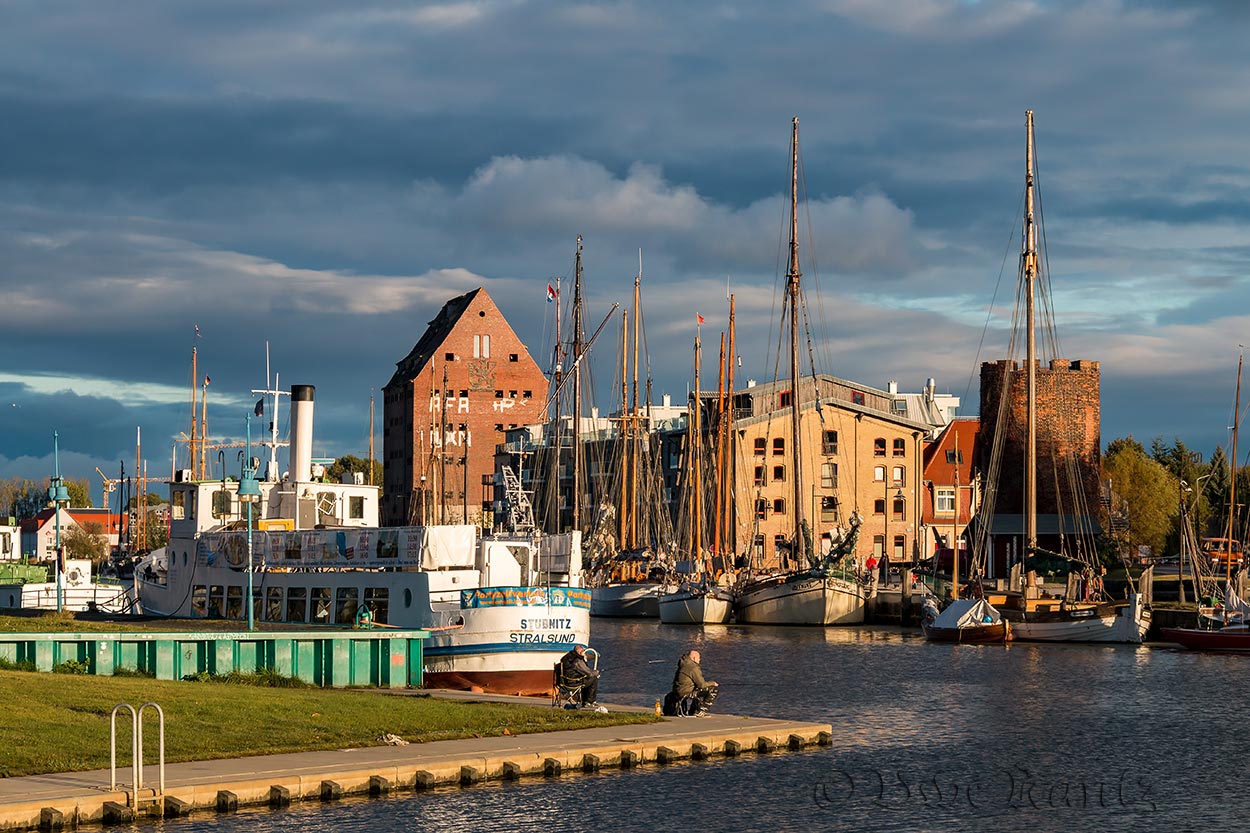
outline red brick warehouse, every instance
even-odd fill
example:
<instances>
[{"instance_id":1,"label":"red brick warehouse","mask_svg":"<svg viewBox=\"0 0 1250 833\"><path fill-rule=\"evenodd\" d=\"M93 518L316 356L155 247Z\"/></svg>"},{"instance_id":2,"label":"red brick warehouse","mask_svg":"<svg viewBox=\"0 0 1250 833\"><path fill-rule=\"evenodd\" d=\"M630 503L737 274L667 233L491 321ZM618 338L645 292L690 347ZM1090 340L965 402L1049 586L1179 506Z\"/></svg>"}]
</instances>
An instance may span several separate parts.
<instances>
[{"instance_id":1,"label":"red brick warehouse","mask_svg":"<svg viewBox=\"0 0 1250 833\"><path fill-rule=\"evenodd\" d=\"M540 422L548 381L486 291L480 288L447 301L410 353L402 360L384 390L383 458L384 468L383 524L390 525L466 522L490 526L495 448L509 428Z\"/></svg>"}]
</instances>

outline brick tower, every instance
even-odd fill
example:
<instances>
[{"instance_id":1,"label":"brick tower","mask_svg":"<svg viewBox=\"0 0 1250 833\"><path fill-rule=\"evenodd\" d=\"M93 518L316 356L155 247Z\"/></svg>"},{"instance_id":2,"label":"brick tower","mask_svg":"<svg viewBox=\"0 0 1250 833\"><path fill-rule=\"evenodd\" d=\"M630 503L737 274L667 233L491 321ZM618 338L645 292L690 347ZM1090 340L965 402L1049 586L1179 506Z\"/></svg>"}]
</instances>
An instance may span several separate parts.
<instances>
[{"instance_id":1,"label":"brick tower","mask_svg":"<svg viewBox=\"0 0 1250 833\"><path fill-rule=\"evenodd\" d=\"M1037 512L1041 514L1098 514L1100 471L1100 373L1098 361L1051 359L1048 368L1037 367ZM1012 359L982 363L980 385L981 430L976 453L976 467L988 475L991 451L996 438L1000 405L1007 410L1002 428L1004 444L996 513L1022 513L1023 507L1024 456L1027 439L1026 412L1026 372L1021 363ZM1068 474L1074 466L1075 477Z\"/></svg>"},{"instance_id":2,"label":"brick tower","mask_svg":"<svg viewBox=\"0 0 1250 833\"><path fill-rule=\"evenodd\" d=\"M447 301L384 388L384 425L383 436L384 492L381 521L386 525L461 523L490 524L495 445L504 441L505 430L540 421L548 381L486 291L480 288Z\"/></svg>"}]
</instances>

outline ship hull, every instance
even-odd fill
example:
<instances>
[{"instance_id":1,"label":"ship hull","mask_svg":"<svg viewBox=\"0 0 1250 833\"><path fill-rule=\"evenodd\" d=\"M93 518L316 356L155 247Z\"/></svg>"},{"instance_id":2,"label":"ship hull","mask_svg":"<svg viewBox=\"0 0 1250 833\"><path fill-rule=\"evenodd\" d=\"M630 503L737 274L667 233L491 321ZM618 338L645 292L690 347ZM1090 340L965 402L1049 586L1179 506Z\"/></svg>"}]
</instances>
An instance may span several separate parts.
<instances>
[{"instance_id":1,"label":"ship hull","mask_svg":"<svg viewBox=\"0 0 1250 833\"><path fill-rule=\"evenodd\" d=\"M1235 630L1211 630L1192 628L1164 628L1161 632L1165 640L1177 643L1188 649L1206 651L1244 653L1250 653L1250 630L1241 629Z\"/></svg>"},{"instance_id":2,"label":"ship hull","mask_svg":"<svg viewBox=\"0 0 1250 833\"><path fill-rule=\"evenodd\" d=\"M630 584L613 584L592 588L590 614L597 617L636 618L657 618L659 614L659 596L674 590L672 586L653 583L632 583Z\"/></svg>"},{"instance_id":3,"label":"ship hull","mask_svg":"<svg viewBox=\"0 0 1250 833\"><path fill-rule=\"evenodd\" d=\"M798 576L780 576L753 582L742 589L736 607L736 615L738 623L813 626L862 624L865 617L866 592L862 585L840 578L802 575Z\"/></svg>"},{"instance_id":4,"label":"ship hull","mask_svg":"<svg viewBox=\"0 0 1250 833\"><path fill-rule=\"evenodd\" d=\"M1023 620L1011 621L1012 639L1019 641L1048 642L1077 642L1139 644L1143 642L1150 625L1150 611L1146 609L1140 595L1133 594L1128 605L1119 605L1106 612L1094 609L1084 616L1078 610L1065 615L1039 617L1030 621L1027 614Z\"/></svg>"},{"instance_id":5,"label":"ship hull","mask_svg":"<svg viewBox=\"0 0 1250 833\"><path fill-rule=\"evenodd\" d=\"M730 620L732 613L732 602L727 594L714 592L694 592L687 590L680 590L659 597L658 608L660 622L668 624L724 624Z\"/></svg>"}]
</instances>

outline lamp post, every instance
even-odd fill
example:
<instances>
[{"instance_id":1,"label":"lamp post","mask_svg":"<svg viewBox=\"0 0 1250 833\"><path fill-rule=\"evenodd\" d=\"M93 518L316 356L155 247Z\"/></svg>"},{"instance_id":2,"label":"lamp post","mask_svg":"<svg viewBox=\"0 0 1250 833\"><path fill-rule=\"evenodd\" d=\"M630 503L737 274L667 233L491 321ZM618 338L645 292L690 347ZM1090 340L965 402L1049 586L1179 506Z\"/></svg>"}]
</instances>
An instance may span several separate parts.
<instances>
[{"instance_id":1,"label":"lamp post","mask_svg":"<svg viewBox=\"0 0 1250 833\"><path fill-rule=\"evenodd\" d=\"M69 495L59 472L59 437L58 432L54 430L54 476L48 491L49 497L54 504L55 526L56 587L57 612L62 612L63 606L63 556L61 548L60 510L62 505L69 503Z\"/></svg>"},{"instance_id":2,"label":"lamp post","mask_svg":"<svg viewBox=\"0 0 1250 833\"><path fill-rule=\"evenodd\" d=\"M240 481L237 492L239 500L247 505L247 597L246 602L248 631L255 630L253 597L254 595L253 570L253 538L252 534L253 504L259 501L261 496L258 484L255 478L255 469L252 462L250 439L250 427L251 413L246 416L246 451Z\"/></svg>"}]
</instances>

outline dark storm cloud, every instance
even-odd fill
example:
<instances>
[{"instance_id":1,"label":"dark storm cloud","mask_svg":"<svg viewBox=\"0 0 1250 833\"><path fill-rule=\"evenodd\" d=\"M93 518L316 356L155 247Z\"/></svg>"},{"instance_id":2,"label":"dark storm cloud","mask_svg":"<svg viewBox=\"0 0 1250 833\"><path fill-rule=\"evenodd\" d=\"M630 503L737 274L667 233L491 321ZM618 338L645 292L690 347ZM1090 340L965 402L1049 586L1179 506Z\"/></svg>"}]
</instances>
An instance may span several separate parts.
<instances>
[{"instance_id":1,"label":"dark storm cloud","mask_svg":"<svg viewBox=\"0 0 1250 833\"><path fill-rule=\"evenodd\" d=\"M591 318L628 296L642 247L649 342L656 355L688 355L694 312L723 327L726 278L737 294L746 374L766 379L784 223L789 117L802 118L805 280L818 314L822 369L879 386L891 379L917 389L929 375L976 407L964 389L976 363L1005 350L1003 292L978 355L998 272L1014 274L1023 170L1023 110L1034 107L1058 324L1070 353L1104 361L1104 440L1150 421L1154 391L1201 395L1211 357L1236 352L1250 248L1242 229L1250 171L1242 161L1250 110L1238 4L1174 4L820 0L782 5L641 2L541 4L510 0L415 5L395 2L158 2L114 3L6 3L0 19L0 373L79 379L77 400L39 386L18 389L35 418L0 451L0 474L44 463L48 419L100 410L101 418L68 423L74 454L107 461L142 422L155 447L183 430L193 342L224 434L238 437L269 339L283 381L317 384L319 453L364 452L368 401L448 297L484 284L537 357L551 336L542 294L549 276L570 272L574 235L584 234ZM657 362L657 390L682 394L689 368ZM1205 431L1170 399L1158 418L1179 433ZM122 391L126 383L150 384L160 392Z\"/></svg>"}]
</instances>

